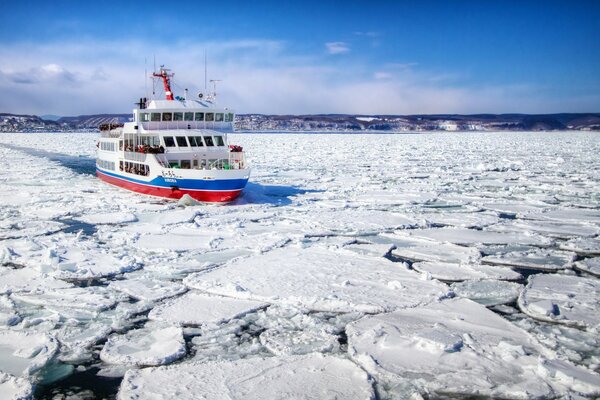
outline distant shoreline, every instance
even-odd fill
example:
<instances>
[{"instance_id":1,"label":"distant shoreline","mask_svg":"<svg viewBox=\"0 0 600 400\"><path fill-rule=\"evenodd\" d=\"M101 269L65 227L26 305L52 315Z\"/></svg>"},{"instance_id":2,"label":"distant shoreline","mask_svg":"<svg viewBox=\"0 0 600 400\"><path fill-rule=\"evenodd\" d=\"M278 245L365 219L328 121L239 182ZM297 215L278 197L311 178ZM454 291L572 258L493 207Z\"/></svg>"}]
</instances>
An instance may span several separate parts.
<instances>
[{"instance_id":1,"label":"distant shoreline","mask_svg":"<svg viewBox=\"0 0 600 400\"><path fill-rule=\"evenodd\" d=\"M294 133L383 133L406 134L447 131L458 132L517 131L600 131L600 113L561 113L557 114L477 114L471 115L449 114L419 115L357 115L335 114L295 115L241 114L236 115L235 124L236 131L251 133L289 132ZM66 117L52 116L53 120L47 120L35 115L23 115L0 113L0 132L28 132L51 131L65 132L78 131L97 131L98 125L106 123L121 123L129 121L131 114L101 114Z\"/></svg>"}]
</instances>

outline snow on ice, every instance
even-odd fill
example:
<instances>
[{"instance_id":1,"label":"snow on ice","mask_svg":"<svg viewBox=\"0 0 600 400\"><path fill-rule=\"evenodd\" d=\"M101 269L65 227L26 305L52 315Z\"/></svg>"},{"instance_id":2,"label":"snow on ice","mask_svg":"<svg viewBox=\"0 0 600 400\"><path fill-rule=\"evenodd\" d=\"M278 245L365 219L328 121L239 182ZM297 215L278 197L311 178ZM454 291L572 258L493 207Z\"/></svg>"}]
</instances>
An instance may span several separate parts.
<instances>
[{"instance_id":1,"label":"snow on ice","mask_svg":"<svg viewBox=\"0 0 600 400\"><path fill-rule=\"evenodd\" d=\"M112 377L119 398L253 397L340 398L394 398L494 396L510 398L599 397L600 345L598 338L600 198L600 137L594 133L577 132L516 133L483 132L428 135L232 134L229 139L244 146L253 169L250 182L241 197L229 205L211 205L185 200L174 202L131 193L100 182L94 175L95 133L0 134L0 398L26 398L53 382L55 396L80 398L109 381L94 376ZM84 371L92 389L64 383L61 378Z\"/></svg>"},{"instance_id":2,"label":"snow on ice","mask_svg":"<svg viewBox=\"0 0 600 400\"><path fill-rule=\"evenodd\" d=\"M536 319L564 324L577 327L597 330L600 326L600 281L596 279L565 275L534 275L530 277L527 285L520 295L518 303L521 310L525 313Z\"/></svg>"},{"instance_id":3,"label":"snow on ice","mask_svg":"<svg viewBox=\"0 0 600 400\"><path fill-rule=\"evenodd\" d=\"M375 398L371 382L367 374L363 370L347 359L316 354L301 356L287 356L267 358L251 358L243 360L200 363L184 363L171 366L128 371L124 378L119 395L120 400L141 398L163 399L176 397L181 400L202 398L219 400L235 398L254 399L278 398L309 399L345 399L370 400Z\"/></svg>"}]
</instances>

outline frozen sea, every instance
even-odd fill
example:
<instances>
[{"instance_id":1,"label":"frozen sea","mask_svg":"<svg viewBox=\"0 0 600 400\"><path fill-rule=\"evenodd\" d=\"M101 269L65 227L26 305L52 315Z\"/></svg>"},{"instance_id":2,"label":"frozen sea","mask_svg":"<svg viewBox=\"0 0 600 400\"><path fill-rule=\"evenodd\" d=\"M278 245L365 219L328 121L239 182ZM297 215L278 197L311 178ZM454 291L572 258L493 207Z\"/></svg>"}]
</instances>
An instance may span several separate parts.
<instances>
[{"instance_id":1,"label":"frozen sea","mask_svg":"<svg viewBox=\"0 0 600 400\"><path fill-rule=\"evenodd\" d=\"M169 201L131 193L95 179L95 133L0 133L0 399L243 399L288 398L300 399L555 398L598 398L600 386L600 134L587 132L483 133L385 134L231 134L230 143L243 145L254 171L242 196L231 204L219 205Z\"/></svg>"}]
</instances>

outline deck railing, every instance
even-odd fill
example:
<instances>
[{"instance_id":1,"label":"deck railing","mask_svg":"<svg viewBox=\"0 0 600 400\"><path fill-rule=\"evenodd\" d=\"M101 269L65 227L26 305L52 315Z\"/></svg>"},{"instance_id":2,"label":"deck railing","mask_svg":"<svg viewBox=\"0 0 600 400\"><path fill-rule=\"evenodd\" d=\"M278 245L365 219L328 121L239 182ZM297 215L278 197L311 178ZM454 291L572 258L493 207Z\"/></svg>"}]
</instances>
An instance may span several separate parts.
<instances>
[{"instance_id":1,"label":"deck railing","mask_svg":"<svg viewBox=\"0 0 600 400\"><path fill-rule=\"evenodd\" d=\"M158 130L181 129L212 129L222 131L229 131L233 129L233 122L215 121L150 121L148 122L142 122L141 127L145 130Z\"/></svg>"}]
</instances>

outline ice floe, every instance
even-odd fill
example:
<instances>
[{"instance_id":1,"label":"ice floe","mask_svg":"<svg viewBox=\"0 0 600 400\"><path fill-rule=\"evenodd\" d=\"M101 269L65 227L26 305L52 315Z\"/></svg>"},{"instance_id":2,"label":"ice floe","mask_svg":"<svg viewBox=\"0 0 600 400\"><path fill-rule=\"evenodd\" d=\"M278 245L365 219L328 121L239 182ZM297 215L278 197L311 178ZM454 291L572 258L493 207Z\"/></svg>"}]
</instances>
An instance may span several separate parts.
<instances>
[{"instance_id":1,"label":"ice floe","mask_svg":"<svg viewBox=\"0 0 600 400\"><path fill-rule=\"evenodd\" d=\"M185 292L188 289L183 285L179 283L166 281L162 281L145 276L145 277L136 278L114 281L109 284L110 288L123 292L135 299L148 301L152 302L179 295Z\"/></svg>"},{"instance_id":2,"label":"ice floe","mask_svg":"<svg viewBox=\"0 0 600 400\"><path fill-rule=\"evenodd\" d=\"M528 283L518 299L518 304L521 310L532 317L543 321L554 322L582 328L595 329L597 330L600 326L600 281L594 278L590 279L581 277L555 274L544 274L542 275L534 275L529 278Z\"/></svg>"},{"instance_id":3,"label":"ice floe","mask_svg":"<svg viewBox=\"0 0 600 400\"><path fill-rule=\"evenodd\" d=\"M549 244L549 240L534 235L518 232L495 232L487 230L480 230L461 228L433 228L429 229L418 229L410 231L411 236L461 245L472 245L481 244L485 245L496 244L504 244L504 245L516 243L520 244L539 245Z\"/></svg>"},{"instance_id":4,"label":"ice floe","mask_svg":"<svg viewBox=\"0 0 600 400\"><path fill-rule=\"evenodd\" d=\"M260 342L270 351L276 355L305 354L315 352L324 353L331 352L339 348L338 336L323 331L315 330L292 331L267 330L260 334Z\"/></svg>"},{"instance_id":5,"label":"ice floe","mask_svg":"<svg viewBox=\"0 0 600 400\"><path fill-rule=\"evenodd\" d=\"M597 277L600 277L600 257L593 257L595 258L590 258L579 261L574 263L574 268L581 271L591 274Z\"/></svg>"},{"instance_id":6,"label":"ice floe","mask_svg":"<svg viewBox=\"0 0 600 400\"><path fill-rule=\"evenodd\" d=\"M56 339L49 335L44 333L27 332L12 330L6 330L0 329L0 372L7 373L17 377L29 377L49 363L58 350L59 345Z\"/></svg>"},{"instance_id":7,"label":"ice floe","mask_svg":"<svg viewBox=\"0 0 600 400\"><path fill-rule=\"evenodd\" d=\"M437 262L416 262L412 264L412 268L417 271L428 275L432 278L441 280L447 282L452 282L469 280L484 279L511 280L517 280L523 277L521 274L508 268L477 264L466 264Z\"/></svg>"},{"instance_id":8,"label":"ice floe","mask_svg":"<svg viewBox=\"0 0 600 400\"><path fill-rule=\"evenodd\" d=\"M477 263L481 256L480 251L475 248L455 245L450 243L441 243L436 241L416 238L397 232L393 234L386 234L382 235L383 238L392 242L397 247L392 250L392 255L405 260L414 261L426 261L437 262L460 263L464 264Z\"/></svg>"},{"instance_id":9,"label":"ice floe","mask_svg":"<svg viewBox=\"0 0 600 400\"><path fill-rule=\"evenodd\" d=\"M160 329L138 329L132 330L122 335L116 334L109 337L100 354L100 358L105 362L112 364L124 364L140 366L156 366L166 364L182 357L186 354L186 347L181 328L175 327L167 327Z\"/></svg>"},{"instance_id":10,"label":"ice floe","mask_svg":"<svg viewBox=\"0 0 600 400\"><path fill-rule=\"evenodd\" d=\"M7 400L27 400L33 398L33 388L30 382L26 379L18 378L6 373L0 371L0 398Z\"/></svg>"},{"instance_id":11,"label":"ice floe","mask_svg":"<svg viewBox=\"0 0 600 400\"><path fill-rule=\"evenodd\" d=\"M437 397L477 396L507 398L534 398L553 397L558 393L584 393L594 395L600 393L600 377L570 364L557 364L545 358L547 352L525 332L482 306L466 299L455 299L431 303L423 307L400 310L392 313L369 316L348 325L348 350L352 358L376 377L382 390L391 398L406 398L420 394ZM559 372L553 370L553 365L557 365Z\"/></svg>"},{"instance_id":12,"label":"ice floe","mask_svg":"<svg viewBox=\"0 0 600 400\"><path fill-rule=\"evenodd\" d=\"M502 254L485 256L481 259L482 263L493 265L498 265L516 268L543 271L556 271L571 268L576 255L570 252L541 249L536 249L531 251L515 251Z\"/></svg>"},{"instance_id":13,"label":"ice floe","mask_svg":"<svg viewBox=\"0 0 600 400\"><path fill-rule=\"evenodd\" d=\"M600 256L600 240L597 238L575 238L559 244L559 248L564 250L571 251L584 256Z\"/></svg>"},{"instance_id":14,"label":"ice floe","mask_svg":"<svg viewBox=\"0 0 600 400\"><path fill-rule=\"evenodd\" d=\"M167 300L153 309L149 315L150 319L182 325L204 325L208 324L212 325L219 324L244 315L265 307L269 304L263 302L211 295L192 291L179 297Z\"/></svg>"},{"instance_id":15,"label":"ice floe","mask_svg":"<svg viewBox=\"0 0 600 400\"><path fill-rule=\"evenodd\" d=\"M511 303L517 300L523 286L517 283L497 280L488 280L473 280L455 283L451 285L451 288L457 296L470 299L485 306L492 306Z\"/></svg>"},{"instance_id":16,"label":"ice floe","mask_svg":"<svg viewBox=\"0 0 600 400\"><path fill-rule=\"evenodd\" d=\"M86 223L98 225L105 224L114 225L118 224L122 224L137 221L137 217L133 214L129 212L114 212L110 213L105 213L87 214L76 219Z\"/></svg>"},{"instance_id":17,"label":"ice floe","mask_svg":"<svg viewBox=\"0 0 600 400\"><path fill-rule=\"evenodd\" d=\"M146 397L150 394L156 398L169 398L176 396L179 400L200 398L221 399L241 398L248 399L284 398L303 399L358 399L370 400L375 398L371 381L366 373L349 360L320 354L311 355L263 358L252 358L235 361L224 361L200 363L186 363L170 366L127 371L120 388L118 398L122 400Z\"/></svg>"},{"instance_id":18,"label":"ice floe","mask_svg":"<svg viewBox=\"0 0 600 400\"><path fill-rule=\"evenodd\" d=\"M316 246L305 248L289 247L277 249L261 254L234 261L224 267L203 273L191 274L183 282L193 288L215 294L239 298L293 305L319 311L349 312L354 311L373 313L388 311L404 307L413 307L444 296L448 290L446 285L431 281L422 281L417 273L408 270L402 265L383 258L373 258L333 251Z\"/></svg>"}]
</instances>

